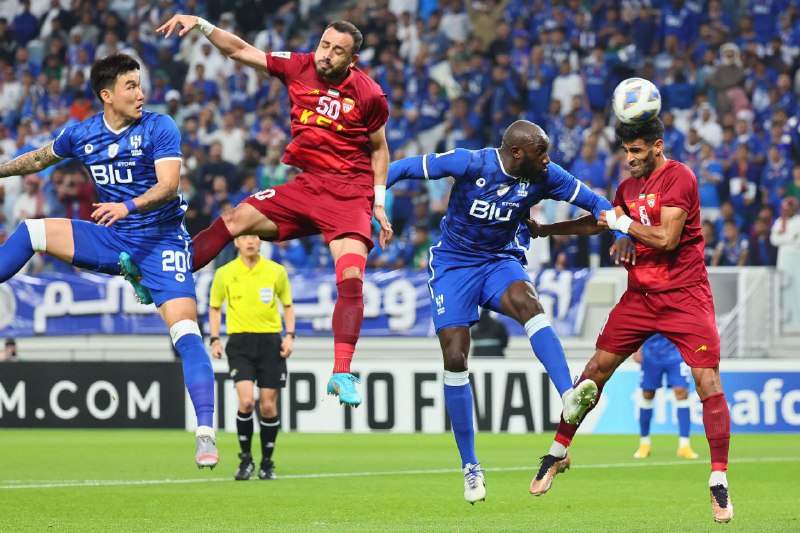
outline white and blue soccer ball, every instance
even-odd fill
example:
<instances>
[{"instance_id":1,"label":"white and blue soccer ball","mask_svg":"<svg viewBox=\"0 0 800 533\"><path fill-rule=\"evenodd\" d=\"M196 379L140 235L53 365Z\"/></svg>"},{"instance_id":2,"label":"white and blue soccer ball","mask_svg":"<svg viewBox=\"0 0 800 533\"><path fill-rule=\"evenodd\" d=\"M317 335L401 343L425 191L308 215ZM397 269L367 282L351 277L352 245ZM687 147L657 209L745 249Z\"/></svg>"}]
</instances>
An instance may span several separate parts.
<instances>
[{"instance_id":1,"label":"white and blue soccer ball","mask_svg":"<svg viewBox=\"0 0 800 533\"><path fill-rule=\"evenodd\" d=\"M657 116L661 109L661 95L657 87L651 82L642 78L629 78L621 82L615 89L612 98L612 106L615 114L620 121L627 124L633 124L645 122Z\"/></svg>"}]
</instances>

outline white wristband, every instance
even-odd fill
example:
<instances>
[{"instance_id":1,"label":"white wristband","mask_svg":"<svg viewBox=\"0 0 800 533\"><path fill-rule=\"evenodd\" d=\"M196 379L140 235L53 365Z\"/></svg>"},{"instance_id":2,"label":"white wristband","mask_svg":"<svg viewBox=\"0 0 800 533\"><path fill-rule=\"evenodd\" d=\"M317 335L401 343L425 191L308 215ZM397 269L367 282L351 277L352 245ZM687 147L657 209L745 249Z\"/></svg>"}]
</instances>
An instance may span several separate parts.
<instances>
[{"instance_id":1,"label":"white wristband","mask_svg":"<svg viewBox=\"0 0 800 533\"><path fill-rule=\"evenodd\" d=\"M374 206L379 206L377 205L383 206L385 205L386 189L386 185L374 185Z\"/></svg>"},{"instance_id":2,"label":"white wristband","mask_svg":"<svg viewBox=\"0 0 800 533\"><path fill-rule=\"evenodd\" d=\"M606 211L606 221L610 230L617 230L627 234L629 228L633 221L630 217L624 214L618 217L615 210Z\"/></svg>"},{"instance_id":3,"label":"white wristband","mask_svg":"<svg viewBox=\"0 0 800 533\"><path fill-rule=\"evenodd\" d=\"M201 17L197 17L196 29L205 36L208 37L216 27L213 24Z\"/></svg>"},{"instance_id":4,"label":"white wristband","mask_svg":"<svg viewBox=\"0 0 800 533\"><path fill-rule=\"evenodd\" d=\"M616 229L628 235L629 228L633 221L633 219L626 215L621 215L617 220L617 225Z\"/></svg>"}]
</instances>

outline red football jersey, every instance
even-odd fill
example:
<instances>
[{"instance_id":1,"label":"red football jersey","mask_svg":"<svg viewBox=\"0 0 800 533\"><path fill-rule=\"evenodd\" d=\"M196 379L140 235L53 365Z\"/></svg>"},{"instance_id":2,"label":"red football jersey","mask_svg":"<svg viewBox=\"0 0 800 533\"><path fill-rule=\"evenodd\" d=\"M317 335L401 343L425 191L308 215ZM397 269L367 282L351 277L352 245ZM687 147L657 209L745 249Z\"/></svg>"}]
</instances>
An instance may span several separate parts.
<instances>
[{"instance_id":1,"label":"red football jersey","mask_svg":"<svg viewBox=\"0 0 800 533\"><path fill-rule=\"evenodd\" d=\"M287 86L291 103L292 140L288 146L282 160L285 164L297 167L316 176L335 181L354 182L372 188L373 176L369 135L379 129L386 123L389 113L385 94L379 85L358 68L351 68L349 73L341 84L334 86L318 75L315 68L313 53L270 52L266 55L268 72L279 79Z\"/></svg>"},{"instance_id":2,"label":"red football jersey","mask_svg":"<svg viewBox=\"0 0 800 533\"><path fill-rule=\"evenodd\" d=\"M662 206L678 207L689 213L682 229L678 246L672 251L661 251L636 241L636 265L625 264L628 274L628 288L644 292L658 292L693 285L707 280L707 272L704 262L704 242L702 234L697 179L690 168L679 162L669 159L665 165L653 173L648 179L628 178L619 185L613 204L621 207L630 217L646 226L657 226L661 225L660 214Z\"/></svg>"}]
</instances>

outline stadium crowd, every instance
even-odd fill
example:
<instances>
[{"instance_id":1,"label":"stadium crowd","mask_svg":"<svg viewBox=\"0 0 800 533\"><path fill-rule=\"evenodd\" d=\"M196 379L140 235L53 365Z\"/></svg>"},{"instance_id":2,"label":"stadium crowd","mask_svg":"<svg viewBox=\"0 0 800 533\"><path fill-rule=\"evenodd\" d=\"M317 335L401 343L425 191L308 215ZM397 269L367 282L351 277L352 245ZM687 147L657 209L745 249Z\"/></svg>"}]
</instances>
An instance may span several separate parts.
<instances>
[{"instance_id":1,"label":"stadium crowd","mask_svg":"<svg viewBox=\"0 0 800 533\"><path fill-rule=\"evenodd\" d=\"M393 159L433 151L498 146L504 129L519 117L539 123L552 139L551 159L609 198L628 174L614 139L610 97L617 82L634 75L652 80L661 89L668 156L690 165L698 178L708 265L775 265L777 234L796 213L800 194L800 7L790 0L367 0L345 4L321 0L290 1L2 0L0 4L0 153L1 161L49 143L67 123L82 120L100 108L87 79L92 60L122 51L139 59L148 109L168 113L182 130L184 163L179 190L189 202L186 225L193 236L224 211L256 191L294 179L298 171L279 161L289 140L289 101L282 83L228 60L195 31L188 38L163 40L153 30L175 12L196 13L264 50L313 51L327 22L339 17L355 23L365 35L358 66L379 82L387 94L391 112L386 132ZM0 182L0 242L24 219L45 217L90 218L95 187L80 164L67 161L49 171ZM428 248L447 203L449 185L445 180L422 182L407 180L390 189L386 205L397 236L387 250L374 249L369 265L388 268L425 268ZM529 262L540 266L572 267L606 264L605 237L558 237L532 247ZM272 245L267 253L290 269L332 267L330 256L321 236ZM568 204L545 203L532 216L545 223L576 216ZM39 258L34 270L66 267ZM232 246L215 261L221 266L236 254Z\"/></svg>"}]
</instances>

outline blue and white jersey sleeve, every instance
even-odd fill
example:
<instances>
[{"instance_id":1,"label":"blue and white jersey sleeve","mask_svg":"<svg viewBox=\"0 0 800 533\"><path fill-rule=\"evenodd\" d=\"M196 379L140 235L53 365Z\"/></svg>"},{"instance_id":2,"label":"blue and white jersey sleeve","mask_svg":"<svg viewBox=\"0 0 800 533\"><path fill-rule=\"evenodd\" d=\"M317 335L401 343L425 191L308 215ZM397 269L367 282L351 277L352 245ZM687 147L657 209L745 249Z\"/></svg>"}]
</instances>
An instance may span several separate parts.
<instances>
[{"instance_id":1,"label":"blue and white jersey sleeve","mask_svg":"<svg viewBox=\"0 0 800 533\"><path fill-rule=\"evenodd\" d=\"M79 123L74 123L62 129L56 137L53 143L53 151L56 156L65 159L75 157L73 151L74 147L73 136L76 127L81 125Z\"/></svg>"},{"instance_id":2,"label":"blue and white jersey sleeve","mask_svg":"<svg viewBox=\"0 0 800 533\"><path fill-rule=\"evenodd\" d=\"M465 176L472 157L472 151L464 149L458 149L443 153L435 153L403 159L390 163L386 186L390 187L400 180L409 179L415 179L436 180L448 177L452 177L458 180Z\"/></svg>"},{"instance_id":3,"label":"blue and white jersey sleeve","mask_svg":"<svg viewBox=\"0 0 800 533\"><path fill-rule=\"evenodd\" d=\"M153 134L155 138L153 145L153 156L154 164L166 160L171 160L182 161L181 144L181 136L178 127L170 116L158 114L153 129Z\"/></svg>"},{"instance_id":4,"label":"blue and white jersey sleeve","mask_svg":"<svg viewBox=\"0 0 800 533\"><path fill-rule=\"evenodd\" d=\"M557 164L551 163L548 166L548 175L549 194L550 198L570 203L592 213L597 219L601 210L611 210L614 208L607 199L593 191Z\"/></svg>"}]
</instances>

